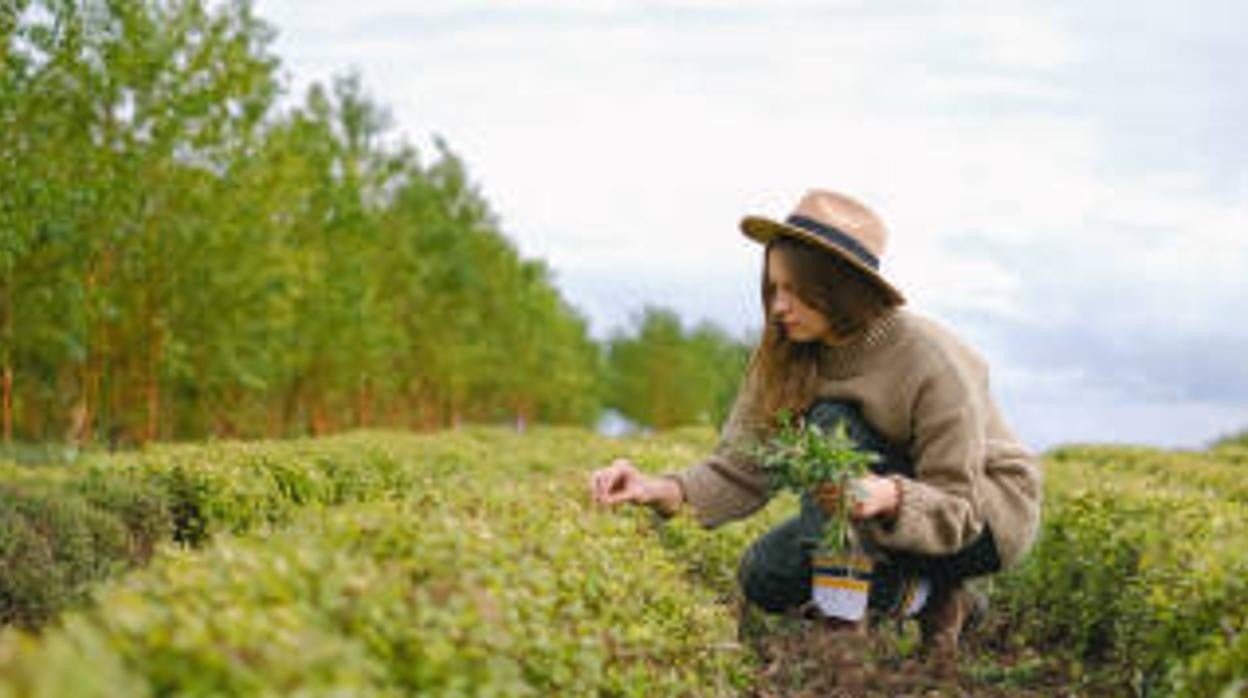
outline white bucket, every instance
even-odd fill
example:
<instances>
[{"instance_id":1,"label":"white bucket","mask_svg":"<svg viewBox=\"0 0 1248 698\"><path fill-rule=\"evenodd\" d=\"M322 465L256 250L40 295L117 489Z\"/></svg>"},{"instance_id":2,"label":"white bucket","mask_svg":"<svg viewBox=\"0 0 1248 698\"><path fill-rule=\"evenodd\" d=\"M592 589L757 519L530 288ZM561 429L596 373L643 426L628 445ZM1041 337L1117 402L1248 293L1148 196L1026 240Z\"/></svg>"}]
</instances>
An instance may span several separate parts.
<instances>
[{"instance_id":1,"label":"white bucket","mask_svg":"<svg viewBox=\"0 0 1248 698\"><path fill-rule=\"evenodd\" d=\"M812 555L812 598L816 605L825 616L855 622L862 620L866 613L873 563L871 559L861 554L820 551Z\"/></svg>"}]
</instances>

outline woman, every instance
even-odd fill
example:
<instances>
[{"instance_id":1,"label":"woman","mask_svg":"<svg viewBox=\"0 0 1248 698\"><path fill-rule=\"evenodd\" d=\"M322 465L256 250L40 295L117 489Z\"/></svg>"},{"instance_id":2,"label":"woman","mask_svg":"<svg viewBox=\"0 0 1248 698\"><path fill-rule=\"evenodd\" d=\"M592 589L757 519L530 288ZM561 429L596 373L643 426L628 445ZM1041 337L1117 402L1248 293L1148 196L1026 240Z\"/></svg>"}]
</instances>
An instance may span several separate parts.
<instances>
[{"instance_id":1,"label":"woman","mask_svg":"<svg viewBox=\"0 0 1248 698\"><path fill-rule=\"evenodd\" d=\"M963 581L1014 565L1030 547L1038 528L1042 480L1034 458L1011 431L990 394L987 368L980 357L939 324L902 309L904 296L877 271L888 233L879 218L861 203L835 192L808 191L784 222L752 216L741 221L743 233L766 246L762 290L766 328L713 456L679 473L648 477L623 458L592 474L592 497L601 504L647 504L670 516L687 504L702 524L710 528L752 514L767 502L766 479L745 453L773 432L781 409L826 427L842 421L859 448L880 454L872 472L856 481L851 512L857 535L876 560L868 601L874 612L906 613L899 589L920 578L929 592L918 615L926 649L945 658L955 657L960 634L978 603ZM810 539L815 538L826 514L838 507L839 495L827 486L802 502L802 513L756 540L742 558L738 577L746 599L773 613L799 607L811 599Z\"/></svg>"}]
</instances>

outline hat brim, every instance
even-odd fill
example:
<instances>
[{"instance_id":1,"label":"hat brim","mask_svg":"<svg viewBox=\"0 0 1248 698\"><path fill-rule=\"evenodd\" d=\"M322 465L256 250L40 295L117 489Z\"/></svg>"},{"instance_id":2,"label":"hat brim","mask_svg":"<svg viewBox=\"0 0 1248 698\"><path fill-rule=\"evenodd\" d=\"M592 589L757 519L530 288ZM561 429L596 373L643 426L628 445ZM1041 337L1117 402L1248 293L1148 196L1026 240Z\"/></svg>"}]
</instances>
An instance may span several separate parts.
<instances>
[{"instance_id":1,"label":"hat brim","mask_svg":"<svg viewBox=\"0 0 1248 698\"><path fill-rule=\"evenodd\" d=\"M867 279L875 284L888 298L891 303L899 305L905 302L904 295L874 269L849 252L806 230L761 216L745 216L740 223L740 229L744 235L764 245L778 237L790 237L802 240L835 254L861 272Z\"/></svg>"}]
</instances>

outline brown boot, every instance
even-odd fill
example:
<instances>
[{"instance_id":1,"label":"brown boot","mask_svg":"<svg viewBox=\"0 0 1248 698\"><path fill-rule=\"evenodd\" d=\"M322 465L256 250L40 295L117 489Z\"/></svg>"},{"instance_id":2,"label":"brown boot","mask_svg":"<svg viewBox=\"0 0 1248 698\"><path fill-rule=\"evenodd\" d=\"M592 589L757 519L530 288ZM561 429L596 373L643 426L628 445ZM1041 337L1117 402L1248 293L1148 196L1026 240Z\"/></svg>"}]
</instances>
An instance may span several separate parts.
<instances>
[{"instance_id":1,"label":"brown boot","mask_svg":"<svg viewBox=\"0 0 1248 698\"><path fill-rule=\"evenodd\" d=\"M942 678L956 678L959 642L964 631L978 623L986 612L987 602L982 595L972 591L960 582L953 586L936 592L918 615L924 652L934 673Z\"/></svg>"}]
</instances>

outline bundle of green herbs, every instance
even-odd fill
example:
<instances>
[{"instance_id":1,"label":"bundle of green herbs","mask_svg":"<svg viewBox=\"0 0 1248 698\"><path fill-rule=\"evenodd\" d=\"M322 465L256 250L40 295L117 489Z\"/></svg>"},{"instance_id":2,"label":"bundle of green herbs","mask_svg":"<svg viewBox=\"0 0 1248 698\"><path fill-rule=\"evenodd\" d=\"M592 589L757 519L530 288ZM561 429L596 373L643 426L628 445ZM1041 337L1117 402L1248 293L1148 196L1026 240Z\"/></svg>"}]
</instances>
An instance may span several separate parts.
<instances>
[{"instance_id":1,"label":"bundle of green herbs","mask_svg":"<svg viewBox=\"0 0 1248 698\"><path fill-rule=\"evenodd\" d=\"M849 512L853 498L863 494L853 488L853 480L869 472L869 466L880 457L875 453L859 450L847 433L844 422L839 422L830 430L794 417L787 411L781 411L778 416L779 430L769 438L748 448L748 453L766 475L771 492L791 491L799 495L808 494L815 498L823 485L833 485L837 490L841 502L834 512L828 512L822 540L823 547L830 552L847 552L849 548Z\"/></svg>"}]
</instances>

